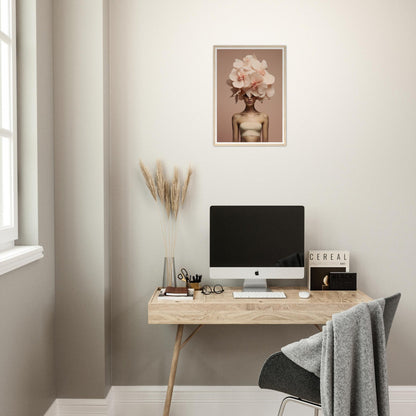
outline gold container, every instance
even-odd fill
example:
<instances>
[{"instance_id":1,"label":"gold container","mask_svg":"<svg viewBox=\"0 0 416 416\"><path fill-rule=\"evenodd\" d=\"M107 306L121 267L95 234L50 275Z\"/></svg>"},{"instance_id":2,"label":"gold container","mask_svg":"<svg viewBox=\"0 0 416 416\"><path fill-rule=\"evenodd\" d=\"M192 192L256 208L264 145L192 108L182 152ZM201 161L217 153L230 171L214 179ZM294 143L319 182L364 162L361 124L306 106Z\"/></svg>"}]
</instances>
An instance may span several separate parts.
<instances>
[{"instance_id":1,"label":"gold container","mask_svg":"<svg viewBox=\"0 0 416 416\"><path fill-rule=\"evenodd\" d=\"M199 282L195 283L197 282L194 283L190 282L188 283L188 287L193 288L195 290L199 290L201 289L200 284Z\"/></svg>"}]
</instances>

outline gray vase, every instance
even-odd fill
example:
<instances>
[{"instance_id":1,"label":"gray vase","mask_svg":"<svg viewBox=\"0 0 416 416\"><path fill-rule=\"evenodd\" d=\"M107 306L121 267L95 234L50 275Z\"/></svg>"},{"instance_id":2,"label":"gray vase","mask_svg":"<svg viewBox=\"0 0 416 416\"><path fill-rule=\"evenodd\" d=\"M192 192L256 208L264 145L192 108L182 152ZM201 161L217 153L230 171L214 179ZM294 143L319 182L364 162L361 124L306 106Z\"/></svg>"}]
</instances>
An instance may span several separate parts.
<instances>
[{"instance_id":1,"label":"gray vase","mask_svg":"<svg viewBox=\"0 0 416 416\"><path fill-rule=\"evenodd\" d=\"M177 286L176 282L175 263L175 258L173 257L165 257L164 260L163 282L163 287L171 286L175 287Z\"/></svg>"}]
</instances>

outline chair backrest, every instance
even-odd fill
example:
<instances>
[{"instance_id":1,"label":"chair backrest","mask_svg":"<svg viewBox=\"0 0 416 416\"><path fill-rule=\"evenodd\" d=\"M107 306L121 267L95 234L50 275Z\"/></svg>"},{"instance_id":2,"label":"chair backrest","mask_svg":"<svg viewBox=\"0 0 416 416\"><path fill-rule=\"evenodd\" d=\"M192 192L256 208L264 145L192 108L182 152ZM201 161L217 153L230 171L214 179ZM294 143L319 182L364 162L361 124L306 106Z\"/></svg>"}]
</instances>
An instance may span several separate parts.
<instances>
[{"instance_id":1,"label":"chair backrest","mask_svg":"<svg viewBox=\"0 0 416 416\"><path fill-rule=\"evenodd\" d=\"M386 344L389 336L390 331L394 316L396 312L397 308L401 296L400 292L396 294L389 297L385 298L385 305L383 317L385 330L385 334Z\"/></svg>"}]
</instances>

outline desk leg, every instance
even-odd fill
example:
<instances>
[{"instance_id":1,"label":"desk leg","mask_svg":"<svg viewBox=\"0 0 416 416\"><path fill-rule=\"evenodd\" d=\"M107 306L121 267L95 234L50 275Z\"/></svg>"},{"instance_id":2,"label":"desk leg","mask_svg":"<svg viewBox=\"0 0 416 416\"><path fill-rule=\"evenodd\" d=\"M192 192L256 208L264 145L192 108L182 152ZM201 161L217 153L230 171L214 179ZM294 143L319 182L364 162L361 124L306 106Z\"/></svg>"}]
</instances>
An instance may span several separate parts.
<instances>
[{"instance_id":1,"label":"desk leg","mask_svg":"<svg viewBox=\"0 0 416 416\"><path fill-rule=\"evenodd\" d=\"M169 379L166 396L165 401L163 416L169 416L173 390L176 373L179 355L181 347L181 343L184 327L182 324L177 327L176 339L173 354Z\"/></svg>"}]
</instances>

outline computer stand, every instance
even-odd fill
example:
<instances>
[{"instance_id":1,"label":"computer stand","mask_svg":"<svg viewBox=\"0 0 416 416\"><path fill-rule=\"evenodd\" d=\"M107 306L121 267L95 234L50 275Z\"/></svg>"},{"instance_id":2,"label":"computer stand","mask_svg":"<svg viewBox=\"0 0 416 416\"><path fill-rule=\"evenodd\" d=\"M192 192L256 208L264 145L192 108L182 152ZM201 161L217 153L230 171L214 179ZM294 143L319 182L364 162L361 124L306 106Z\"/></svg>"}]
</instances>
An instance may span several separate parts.
<instances>
[{"instance_id":1,"label":"computer stand","mask_svg":"<svg viewBox=\"0 0 416 416\"><path fill-rule=\"evenodd\" d=\"M243 286L243 291L254 292L267 292L271 290L268 288L266 279L244 279Z\"/></svg>"}]
</instances>

